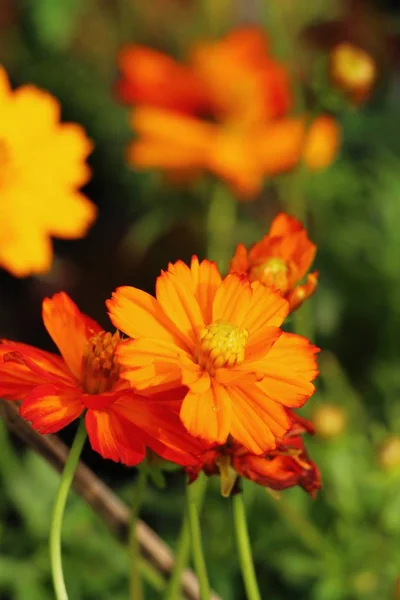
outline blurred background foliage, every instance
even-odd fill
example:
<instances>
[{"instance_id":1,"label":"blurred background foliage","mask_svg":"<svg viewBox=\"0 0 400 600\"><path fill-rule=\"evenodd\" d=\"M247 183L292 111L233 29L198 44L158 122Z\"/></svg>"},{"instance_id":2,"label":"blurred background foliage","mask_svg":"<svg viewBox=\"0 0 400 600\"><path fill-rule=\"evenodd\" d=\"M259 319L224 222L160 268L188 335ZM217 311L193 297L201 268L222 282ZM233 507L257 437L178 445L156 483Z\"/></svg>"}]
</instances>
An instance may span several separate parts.
<instances>
[{"instance_id":1,"label":"blurred background foliage","mask_svg":"<svg viewBox=\"0 0 400 600\"><path fill-rule=\"evenodd\" d=\"M50 275L18 281L5 272L0 273L0 335L52 349L40 320L41 298L64 288L85 311L107 326L103 302L117 285L131 284L152 291L155 278L168 261L207 253L204 233L208 182L198 182L187 188L173 186L158 174L133 173L124 162L124 147L131 136L127 111L112 94L117 74L115 54L123 42L140 42L181 56L192 40L219 35L241 22L257 22L269 31L277 56L302 72L319 108L334 112L343 127L343 142L339 158L329 169L302 180L301 194L307 199L311 237L318 245L316 268L321 272L318 294L300 311L300 323L311 313L317 343L322 349L318 390L303 414L315 417L318 434L307 442L311 455L322 471L323 489L314 502L297 488L274 496L254 484L244 485L252 541L262 595L265 599L358 600L400 598L400 348L399 339L400 317L400 114L399 109L400 15L397 1L313 0L297 3L284 0L0 0L0 58L15 85L31 82L52 92L61 102L63 119L83 124L96 145L90 161L94 175L85 192L100 208L98 221L83 241L55 243L56 258ZM45 463L9 436L1 423L0 452L1 514L0 597L6 600L45 600L52 597L47 553L48 515L58 478ZM119 600L127 597L127 559L125 551L78 497L70 498L64 530L66 574L72 600ZM212 584L225 600L244 599L230 520L231 502L219 496L217 480L209 489L202 516L203 535ZM333 88L326 73L330 43L352 40L371 53L379 69L378 83L368 103L358 107L351 105L341 92ZM238 223L231 244L255 241L267 230L272 217L286 205L285 191L296 185L288 175L267 183L258 201L240 205ZM182 511L183 474L168 473L166 489L149 486L142 517L172 546L176 543ZM136 471L106 462L86 448L83 459L130 503ZM157 597L157 583L147 586L148 598ZM62 435L70 442L73 426Z\"/></svg>"}]
</instances>

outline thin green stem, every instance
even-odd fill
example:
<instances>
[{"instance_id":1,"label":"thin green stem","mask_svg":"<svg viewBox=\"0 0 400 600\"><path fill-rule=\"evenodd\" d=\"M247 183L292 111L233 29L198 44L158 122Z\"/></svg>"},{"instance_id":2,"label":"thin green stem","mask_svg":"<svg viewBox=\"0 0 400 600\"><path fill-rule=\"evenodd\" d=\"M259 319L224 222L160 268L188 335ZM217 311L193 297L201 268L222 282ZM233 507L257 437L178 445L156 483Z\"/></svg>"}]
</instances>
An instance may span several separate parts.
<instances>
[{"instance_id":1,"label":"thin green stem","mask_svg":"<svg viewBox=\"0 0 400 600\"><path fill-rule=\"evenodd\" d=\"M139 515L147 483L148 473L147 466L145 465L139 469L139 472L135 489L135 494L131 511L131 519L130 538L129 542L131 566L130 573L130 600L143 600L143 590L140 565L141 564L140 549L136 529Z\"/></svg>"},{"instance_id":2,"label":"thin green stem","mask_svg":"<svg viewBox=\"0 0 400 600\"><path fill-rule=\"evenodd\" d=\"M236 223L237 206L237 202L230 192L228 188L222 184L216 182L212 196L210 200L207 218L207 233L208 237L207 246L207 254L209 259L215 261L222 272L226 271L234 249L234 235Z\"/></svg>"},{"instance_id":3,"label":"thin green stem","mask_svg":"<svg viewBox=\"0 0 400 600\"><path fill-rule=\"evenodd\" d=\"M175 562L173 571L165 593L164 600L176 600L180 597L180 593L182 573L186 567L189 559L190 551L190 536L188 516L188 511L185 509L178 543L175 555ZM199 480L197 484L196 492L194 500L196 504L196 508L200 513L207 487L208 479L200 473Z\"/></svg>"},{"instance_id":4,"label":"thin green stem","mask_svg":"<svg viewBox=\"0 0 400 600\"><path fill-rule=\"evenodd\" d=\"M84 421L81 420L62 473L60 482L52 513L49 542L51 567L52 577L56 600L68 600L68 596L65 584L62 565L61 544L62 525L65 506L68 495L79 460L86 438L86 431Z\"/></svg>"},{"instance_id":5,"label":"thin green stem","mask_svg":"<svg viewBox=\"0 0 400 600\"><path fill-rule=\"evenodd\" d=\"M236 539L242 575L244 582L246 592L247 600L261 600L261 595L258 587L253 560L246 519L245 510L242 493L235 494L232 499L233 505L233 516Z\"/></svg>"},{"instance_id":6,"label":"thin green stem","mask_svg":"<svg viewBox=\"0 0 400 600\"><path fill-rule=\"evenodd\" d=\"M199 584L200 600L209 600L210 596L210 589L204 555L202 546L201 533L198 510L197 506L198 502L198 488L202 479L199 478L195 483L186 486L186 508L191 545L191 549L193 561Z\"/></svg>"}]
</instances>

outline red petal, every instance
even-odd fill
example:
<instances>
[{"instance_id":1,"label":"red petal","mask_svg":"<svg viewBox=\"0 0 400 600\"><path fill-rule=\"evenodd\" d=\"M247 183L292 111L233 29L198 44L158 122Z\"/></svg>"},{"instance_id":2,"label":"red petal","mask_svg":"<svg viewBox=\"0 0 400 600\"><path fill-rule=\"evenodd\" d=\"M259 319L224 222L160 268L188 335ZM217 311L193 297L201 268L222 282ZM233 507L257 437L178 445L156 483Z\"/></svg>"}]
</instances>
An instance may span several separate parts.
<instances>
[{"instance_id":1,"label":"red petal","mask_svg":"<svg viewBox=\"0 0 400 600\"><path fill-rule=\"evenodd\" d=\"M36 387L25 399L20 409L21 416L32 423L32 427L42 434L53 433L58 431L80 416L84 409L84 405L81 401L81 390L78 388L68 388L60 389L53 385L49 384Z\"/></svg>"}]
</instances>

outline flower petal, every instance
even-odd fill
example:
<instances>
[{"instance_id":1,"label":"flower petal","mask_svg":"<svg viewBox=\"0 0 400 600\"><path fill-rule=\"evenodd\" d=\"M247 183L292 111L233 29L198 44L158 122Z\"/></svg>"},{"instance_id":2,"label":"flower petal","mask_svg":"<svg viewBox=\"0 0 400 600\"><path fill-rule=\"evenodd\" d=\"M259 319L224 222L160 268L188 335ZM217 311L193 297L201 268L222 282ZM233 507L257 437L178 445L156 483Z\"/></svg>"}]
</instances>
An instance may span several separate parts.
<instances>
[{"instance_id":1,"label":"flower petal","mask_svg":"<svg viewBox=\"0 0 400 600\"><path fill-rule=\"evenodd\" d=\"M20 412L21 416L32 423L32 427L42 434L54 433L66 426L81 415L84 409L84 406L81 400L81 391L77 388L68 388L60 389L54 385L48 384L36 387L25 399L20 408Z\"/></svg>"},{"instance_id":2,"label":"flower petal","mask_svg":"<svg viewBox=\"0 0 400 600\"><path fill-rule=\"evenodd\" d=\"M112 410L122 418L131 423L140 430L143 439L147 445L165 459L183 465L195 464L197 455L203 450L203 444L186 431L179 417L179 406L182 401L178 399L185 393L181 390L177 390L163 394L158 394L149 398L137 395L132 398L121 399L113 404ZM171 401L171 398L178 398L175 400Z\"/></svg>"},{"instance_id":3,"label":"flower petal","mask_svg":"<svg viewBox=\"0 0 400 600\"><path fill-rule=\"evenodd\" d=\"M57 385L68 386L73 386L77 383L75 379L71 374L61 357L51 353L40 350L28 345L16 342L4 341L0 344L0 396L4 397L11 400L21 400L38 385L53 383Z\"/></svg>"},{"instance_id":4,"label":"flower petal","mask_svg":"<svg viewBox=\"0 0 400 600\"><path fill-rule=\"evenodd\" d=\"M168 271L175 274L184 286L190 288L193 292L197 300L201 310L205 324L210 324L212 321L212 305L217 289L221 282L221 276L215 262L204 260L199 263L198 258L193 256L191 262L190 269L182 260L168 266Z\"/></svg>"},{"instance_id":5,"label":"flower petal","mask_svg":"<svg viewBox=\"0 0 400 600\"><path fill-rule=\"evenodd\" d=\"M56 293L52 298L46 298L43 302L43 320L47 330L59 349L69 369L78 380L80 379L82 358L85 347L89 338L101 331L101 328L96 322L80 312L77 306L69 297L65 292Z\"/></svg>"},{"instance_id":6,"label":"flower petal","mask_svg":"<svg viewBox=\"0 0 400 600\"><path fill-rule=\"evenodd\" d=\"M121 462L129 466L135 465L142 461L145 455L145 445L140 431L125 419L119 418L117 413L113 409L113 404L108 409L100 410L89 409L86 414L85 419L85 423L92 449L99 453L103 458L110 459L116 462Z\"/></svg>"},{"instance_id":7,"label":"flower petal","mask_svg":"<svg viewBox=\"0 0 400 600\"><path fill-rule=\"evenodd\" d=\"M151 295L136 288L125 286L119 288L112 294L112 298L106 302L111 320L116 327L131 337L136 338L144 337L157 339L178 345L187 350L185 339L170 319L165 314L159 302Z\"/></svg>"},{"instance_id":8,"label":"flower petal","mask_svg":"<svg viewBox=\"0 0 400 600\"><path fill-rule=\"evenodd\" d=\"M290 422L283 408L277 403L267 404L269 399L265 397L265 404L263 405L260 400L260 394L254 385L241 389L238 385L229 387L229 392L232 402L232 414L231 433L234 439L238 441L250 451L256 454L261 454L268 450L275 448L276 444L275 436L277 435L272 432L285 431L290 426ZM280 424L288 422L287 428Z\"/></svg>"},{"instance_id":9,"label":"flower petal","mask_svg":"<svg viewBox=\"0 0 400 600\"><path fill-rule=\"evenodd\" d=\"M216 293L213 305L213 321L220 320L225 320L239 327L245 326L244 321L251 299L251 289L250 284L246 279L235 274L229 274L223 280Z\"/></svg>"},{"instance_id":10,"label":"flower petal","mask_svg":"<svg viewBox=\"0 0 400 600\"><path fill-rule=\"evenodd\" d=\"M204 327L204 322L200 308L193 289L186 287L174 273L169 272L165 272L157 278L156 287L156 296L164 312L175 325L180 332L185 336L185 341L188 347L193 350L197 340L199 330Z\"/></svg>"},{"instance_id":11,"label":"flower petal","mask_svg":"<svg viewBox=\"0 0 400 600\"><path fill-rule=\"evenodd\" d=\"M221 444L225 443L230 430L231 418L231 400L229 395L224 387L214 381L209 390L199 393L189 391L183 401L180 413L180 418L187 429L192 435L205 440L211 443L215 442Z\"/></svg>"},{"instance_id":12,"label":"flower petal","mask_svg":"<svg viewBox=\"0 0 400 600\"><path fill-rule=\"evenodd\" d=\"M179 353L180 349L172 343L166 341L154 339L139 338L135 340L129 340L121 343L118 347L116 352L120 363L124 368L120 376L128 380L136 389L144 389L151 386L155 386L168 383L173 387L181 384L181 369L179 359Z\"/></svg>"},{"instance_id":13,"label":"flower petal","mask_svg":"<svg viewBox=\"0 0 400 600\"><path fill-rule=\"evenodd\" d=\"M304 337L284 332L272 347L263 363L262 370L263 379L258 384L265 394L270 398L286 406L293 407L300 407L315 392L315 386L310 382L319 374L314 354L320 350L314 346Z\"/></svg>"}]
</instances>

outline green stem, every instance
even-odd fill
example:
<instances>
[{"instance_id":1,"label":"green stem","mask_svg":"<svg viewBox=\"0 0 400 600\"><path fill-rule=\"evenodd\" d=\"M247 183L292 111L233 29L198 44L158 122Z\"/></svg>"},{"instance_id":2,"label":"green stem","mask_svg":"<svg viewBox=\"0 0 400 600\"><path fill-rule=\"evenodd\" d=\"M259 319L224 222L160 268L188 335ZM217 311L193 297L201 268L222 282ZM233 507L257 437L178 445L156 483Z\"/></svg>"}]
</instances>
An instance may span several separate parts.
<instances>
[{"instance_id":1,"label":"green stem","mask_svg":"<svg viewBox=\"0 0 400 600\"><path fill-rule=\"evenodd\" d=\"M61 539L63 516L67 498L86 438L86 431L84 421L81 420L62 473L60 482L52 514L49 540L51 568L53 583L56 600L68 600L68 596L65 584L62 565L61 544Z\"/></svg>"},{"instance_id":2,"label":"green stem","mask_svg":"<svg viewBox=\"0 0 400 600\"><path fill-rule=\"evenodd\" d=\"M188 511L185 509L178 543L175 555L175 562L173 571L165 593L164 600L177 600L179 597L181 585L182 572L186 567L188 562L190 551L190 536L188 516ZM200 513L207 487L208 479L201 474L200 475L194 500L196 504L196 508Z\"/></svg>"},{"instance_id":3,"label":"green stem","mask_svg":"<svg viewBox=\"0 0 400 600\"><path fill-rule=\"evenodd\" d=\"M234 235L236 223L237 203L227 187L222 184L216 182L212 196L210 200L207 218L207 231L208 235L207 248L208 259L215 261L222 272L227 270L229 261L232 256L234 248Z\"/></svg>"},{"instance_id":4,"label":"green stem","mask_svg":"<svg viewBox=\"0 0 400 600\"><path fill-rule=\"evenodd\" d=\"M246 520L245 510L242 493L235 494L232 499L233 505L233 516L236 539L242 575L244 582L246 592L247 600L262 600L258 586L252 556L251 548Z\"/></svg>"},{"instance_id":5,"label":"green stem","mask_svg":"<svg viewBox=\"0 0 400 600\"><path fill-rule=\"evenodd\" d=\"M140 565L141 561L139 544L136 531L137 523L146 487L148 475L146 464L145 466L140 467L137 482L135 489L135 496L132 504L131 515L130 542L129 540L131 566L130 575L130 596L131 600L143 600L143 590Z\"/></svg>"},{"instance_id":6,"label":"green stem","mask_svg":"<svg viewBox=\"0 0 400 600\"><path fill-rule=\"evenodd\" d=\"M199 584L200 600L209 600L210 596L210 589L201 538L201 532L198 509L198 490L201 481L200 477L195 483L186 486L186 509L191 545L192 557Z\"/></svg>"}]
</instances>

